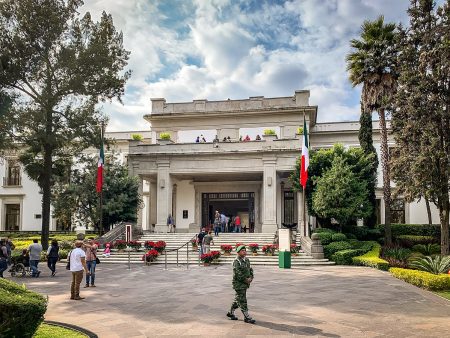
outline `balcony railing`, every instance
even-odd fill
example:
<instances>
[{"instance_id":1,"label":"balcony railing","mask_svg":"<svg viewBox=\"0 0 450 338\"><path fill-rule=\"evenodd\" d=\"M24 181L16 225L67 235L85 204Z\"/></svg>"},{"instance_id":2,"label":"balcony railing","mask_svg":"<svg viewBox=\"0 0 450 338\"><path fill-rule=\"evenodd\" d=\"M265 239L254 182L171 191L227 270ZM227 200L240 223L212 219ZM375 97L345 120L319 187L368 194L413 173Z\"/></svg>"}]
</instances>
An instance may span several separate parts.
<instances>
[{"instance_id":1,"label":"balcony railing","mask_svg":"<svg viewBox=\"0 0 450 338\"><path fill-rule=\"evenodd\" d=\"M19 176L12 176L10 177L4 177L3 180L3 185L4 187L15 186L21 186L21 177Z\"/></svg>"}]
</instances>

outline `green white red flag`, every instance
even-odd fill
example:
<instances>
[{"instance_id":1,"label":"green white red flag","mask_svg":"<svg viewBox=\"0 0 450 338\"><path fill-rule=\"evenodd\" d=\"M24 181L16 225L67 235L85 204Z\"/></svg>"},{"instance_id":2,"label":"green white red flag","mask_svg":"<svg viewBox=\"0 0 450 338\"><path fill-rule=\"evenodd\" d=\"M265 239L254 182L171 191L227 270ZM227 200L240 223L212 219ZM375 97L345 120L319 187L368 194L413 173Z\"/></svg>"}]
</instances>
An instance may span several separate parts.
<instances>
[{"instance_id":1,"label":"green white red flag","mask_svg":"<svg viewBox=\"0 0 450 338\"><path fill-rule=\"evenodd\" d=\"M304 119L303 134L303 140L301 156L301 163L300 178L300 182L303 188L305 189L308 177L309 155L309 145L307 127L306 122Z\"/></svg>"},{"instance_id":2,"label":"green white red flag","mask_svg":"<svg viewBox=\"0 0 450 338\"><path fill-rule=\"evenodd\" d=\"M104 158L104 154L103 139L102 142L99 155L98 163L97 176L96 189L97 193L100 193L102 190L103 182L103 178Z\"/></svg>"}]
</instances>

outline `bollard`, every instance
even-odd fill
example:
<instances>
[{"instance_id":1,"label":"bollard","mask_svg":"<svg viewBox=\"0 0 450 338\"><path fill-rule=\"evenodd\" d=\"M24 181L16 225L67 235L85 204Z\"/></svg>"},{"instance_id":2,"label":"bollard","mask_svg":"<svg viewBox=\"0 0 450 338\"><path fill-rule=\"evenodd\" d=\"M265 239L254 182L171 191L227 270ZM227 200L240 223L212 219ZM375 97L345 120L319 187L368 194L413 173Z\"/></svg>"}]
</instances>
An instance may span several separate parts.
<instances>
[{"instance_id":1,"label":"bollard","mask_svg":"<svg viewBox=\"0 0 450 338\"><path fill-rule=\"evenodd\" d=\"M167 270L167 252L164 248L165 260L165 270Z\"/></svg>"},{"instance_id":2,"label":"bollard","mask_svg":"<svg viewBox=\"0 0 450 338\"><path fill-rule=\"evenodd\" d=\"M131 270L131 252L129 248L128 251L128 270Z\"/></svg>"},{"instance_id":3,"label":"bollard","mask_svg":"<svg viewBox=\"0 0 450 338\"><path fill-rule=\"evenodd\" d=\"M187 271L189 268L189 245L186 245L187 251Z\"/></svg>"},{"instance_id":4,"label":"bollard","mask_svg":"<svg viewBox=\"0 0 450 338\"><path fill-rule=\"evenodd\" d=\"M176 252L177 256L177 261L176 259L177 263L177 268L179 265L179 251L178 248Z\"/></svg>"}]
</instances>

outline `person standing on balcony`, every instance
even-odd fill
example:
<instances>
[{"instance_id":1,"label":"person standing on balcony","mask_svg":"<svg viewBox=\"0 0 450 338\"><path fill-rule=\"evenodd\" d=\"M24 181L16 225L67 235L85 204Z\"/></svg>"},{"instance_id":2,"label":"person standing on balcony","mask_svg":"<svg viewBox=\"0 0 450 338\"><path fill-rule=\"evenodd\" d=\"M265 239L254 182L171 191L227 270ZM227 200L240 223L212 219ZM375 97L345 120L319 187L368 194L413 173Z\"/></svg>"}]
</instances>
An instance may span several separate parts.
<instances>
[{"instance_id":1,"label":"person standing on balcony","mask_svg":"<svg viewBox=\"0 0 450 338\"><path fill-rule=\"evenodd\" d=\"M233 275L232 286L235 291L235 297L230 309L226 316L233 320L238 320L234 313L236 309L240 308L244 316L244 322L254 324L255 320L251 318L248 312L247 300L246 296L246 292L254 278L253 270L251 267L250 262L246 255L247 254L245 245L241 245L236 249L237 253L237 256L233 263Z\"/></svg>"}]
</instances>

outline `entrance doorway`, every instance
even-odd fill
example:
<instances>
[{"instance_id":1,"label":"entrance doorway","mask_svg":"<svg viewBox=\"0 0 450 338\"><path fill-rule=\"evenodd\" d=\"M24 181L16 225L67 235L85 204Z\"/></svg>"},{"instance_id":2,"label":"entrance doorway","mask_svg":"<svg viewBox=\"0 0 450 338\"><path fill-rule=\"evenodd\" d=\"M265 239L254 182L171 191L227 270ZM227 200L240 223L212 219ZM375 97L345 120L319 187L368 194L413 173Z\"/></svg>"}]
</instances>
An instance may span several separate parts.
<instances>
[{"instance_id":1,"label":"entrance doorway","mask_svg":"<svg viewBox=\"0 0 450 338\"><path fill-rule=\"evenodd\" d=\"M242 228L246 227L247 231L254 231L255 222L254 201L254 192L241 192L239 193L202 193L202 222L201 226L211 228L211 226L214 222L214 215L216 210L230 218L240 215Z\"/></svg>"}]
</instances>

